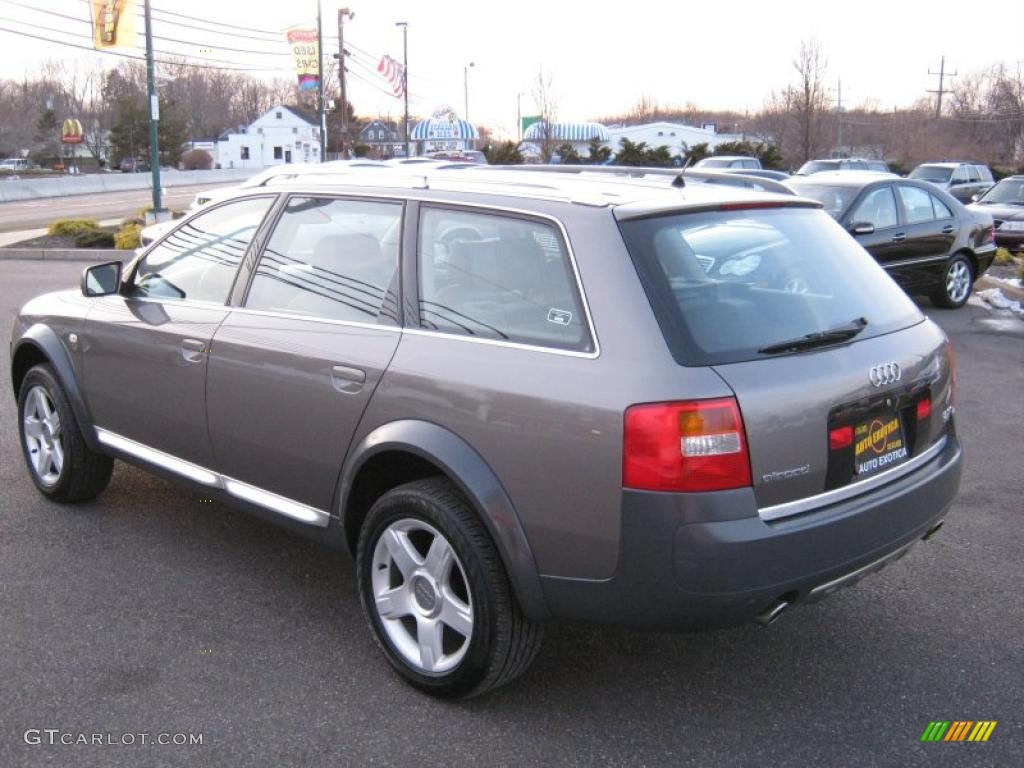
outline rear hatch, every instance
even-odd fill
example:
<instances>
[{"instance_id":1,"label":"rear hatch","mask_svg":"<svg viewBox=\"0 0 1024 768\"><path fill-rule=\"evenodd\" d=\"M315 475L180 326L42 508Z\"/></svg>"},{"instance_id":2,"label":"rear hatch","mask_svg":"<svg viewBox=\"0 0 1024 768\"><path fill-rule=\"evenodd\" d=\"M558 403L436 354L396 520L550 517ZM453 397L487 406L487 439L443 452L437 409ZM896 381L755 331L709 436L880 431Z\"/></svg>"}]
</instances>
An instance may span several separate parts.
<instances>
[{"instance_id":1,"label":"rear hatch","mask_svg":"<svg viewBox=\"0 0 1024 768\"><path fill-rule=\"evenodd\" d=\"M823 501L819 495L863 483L865 488L910 471L935 451L952 425L951 357L943 331L928 320L864 250L822 210L773 204L728 204L712 210L633 217L619 223L673 356L683 366L710 366L734 391L745 431L754 492L763 518L777 518L800 512Z\"/></svg>"}]
</instances>

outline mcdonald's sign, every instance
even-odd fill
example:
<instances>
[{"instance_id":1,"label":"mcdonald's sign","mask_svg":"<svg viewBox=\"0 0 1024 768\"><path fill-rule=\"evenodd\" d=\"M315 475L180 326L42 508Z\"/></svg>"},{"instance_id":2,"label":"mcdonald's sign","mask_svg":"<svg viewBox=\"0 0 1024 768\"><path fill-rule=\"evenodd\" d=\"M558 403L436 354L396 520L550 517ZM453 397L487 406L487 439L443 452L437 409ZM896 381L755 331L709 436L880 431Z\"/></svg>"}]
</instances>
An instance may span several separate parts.
<instances>
[{"instance_id":1,"label":"mcdonald's sign","mask_svg":"<svg viewBox=\"0 0 1024 768\"><path fill-rule=\"evenodd\" d=\"M78 119L70 118L63 121L61 131L61 142L64 144L73 144L82 143L84 131L81 123Z\"/></svg>"}]
</instances>

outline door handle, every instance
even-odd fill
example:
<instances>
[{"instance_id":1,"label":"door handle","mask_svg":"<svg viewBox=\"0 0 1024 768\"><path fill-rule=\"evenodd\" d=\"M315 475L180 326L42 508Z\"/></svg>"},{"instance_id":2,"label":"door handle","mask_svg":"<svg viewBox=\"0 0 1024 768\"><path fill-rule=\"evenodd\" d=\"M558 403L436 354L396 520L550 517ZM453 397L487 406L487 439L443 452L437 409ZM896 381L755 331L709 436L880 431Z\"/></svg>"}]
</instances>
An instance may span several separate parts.
<instances>
[{"instance_id":1,"label":"door handle","mask_svg":"<svg viewBox=\"0 0 1024 768\"><path fill-rule=\"evenodd\" d=\"M906 238L906 233L900 232L893 235L892 240L894 242L903 242Z\"/></svg>"},{"instance_id":2,"label":"door handle","mask_svg":"<svg viewBox=\"0 0 1024 768\"><path fill-rule=\"evenodd\" d=\"M364 370L347 366L337 365L332 367L331 373L332 385L337 391L348 394L354 394L360 391L366 379L366 374Z\"/></svg>"},{"instance_id":3,"label":"door handle","mask_svg":"<svg viewBox=\"0 0 1024 768\"><path fill-rule=\"evenodd\" d=\"M181 355L186 362L202 362L204 354L208 351L206 343L202 341L194 339L184 339L181 343Z\"/></svg>"},{"instance_id":4,"label":"door handle","mask_svg":"<svg viewBox=\"0 0 1024 768\"><path fill-rule=\"evenodd\" d=\"M945 225L942 229L942 233L945 234L949 234L953 232L954 230L954 226L952 225Z\"/></svg>"}]
</instances>

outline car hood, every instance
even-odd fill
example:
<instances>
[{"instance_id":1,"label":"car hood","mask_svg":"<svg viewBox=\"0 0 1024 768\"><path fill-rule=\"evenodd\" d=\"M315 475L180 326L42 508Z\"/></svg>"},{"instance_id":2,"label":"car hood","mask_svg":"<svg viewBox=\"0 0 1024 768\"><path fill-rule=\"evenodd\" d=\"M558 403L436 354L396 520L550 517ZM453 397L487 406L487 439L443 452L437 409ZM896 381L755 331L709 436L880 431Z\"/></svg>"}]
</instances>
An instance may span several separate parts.
<instances>
[{"instance_id":1,"label":"car hood","mask_svg":"<svg viewBox=\"0 0 1024 768\"><path fill-rule=\"evenodd\" d=\"M1019 221L1024 220L1024 206L1013 205L1009 204L984 204L976 203L967 207L974 212L983 212L1002 220L1012 220Z\"/></svg>"}]
</instances>

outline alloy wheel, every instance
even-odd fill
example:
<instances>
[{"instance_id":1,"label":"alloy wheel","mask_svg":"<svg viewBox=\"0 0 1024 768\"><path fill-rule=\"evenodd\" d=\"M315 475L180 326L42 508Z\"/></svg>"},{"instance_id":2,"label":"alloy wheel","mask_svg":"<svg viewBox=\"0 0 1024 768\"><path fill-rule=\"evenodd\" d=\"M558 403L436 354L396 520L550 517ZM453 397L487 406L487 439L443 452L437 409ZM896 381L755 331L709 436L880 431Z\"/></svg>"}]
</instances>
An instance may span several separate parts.
<instances>
[{"instance_id":1,"label":"alloy wheel","mask_svg":"<svg viewBox=\"0 0 1024 768\"><path fill-rule=\"evenodd\" d=\"M454 669L465 657L473 634L474 610L465 571L451 544L436 528L421 520L406 518L392 523L383 530L374 547L372 563L372 588L375 611L392 645L406 663L422 674L438 675Z\"/></svg>"},{"instance_id":2,"label":"alloy wheel","mask_svg":"<svg viewBox=\"0 0 1024 768\"><path fill-rule=\"evenodd\" d=\"M958 259L948 268L946 276L946 292L951 302L958 304L964 301L967 297L971 288L971 274L970 267L962 260Z\"/></svg>"},{"instance_id":3,"label":"alloy wheel","mask_svg":"<svg viewBox=\"0 0 1024 768\"><path fill-rule=\"evenodd\" d=\"M26 450L32 468L38 479L45 485L55 485L59 480L64 463L64 448L59 415L52 399L44 386L34 386L29 392L25 402L23 417L23 437Z\"/></svg>"}]
</instances>

